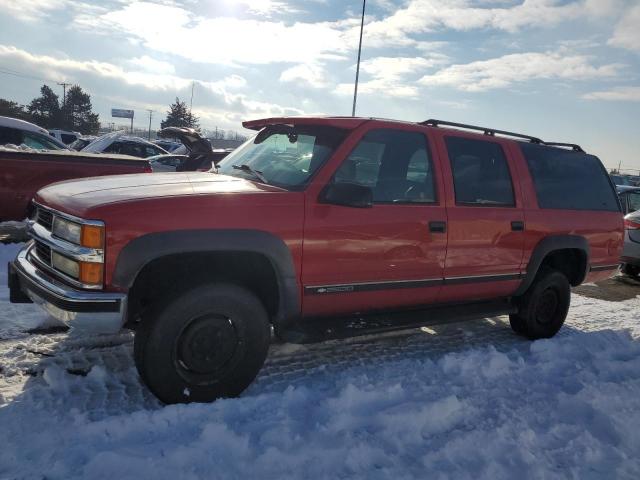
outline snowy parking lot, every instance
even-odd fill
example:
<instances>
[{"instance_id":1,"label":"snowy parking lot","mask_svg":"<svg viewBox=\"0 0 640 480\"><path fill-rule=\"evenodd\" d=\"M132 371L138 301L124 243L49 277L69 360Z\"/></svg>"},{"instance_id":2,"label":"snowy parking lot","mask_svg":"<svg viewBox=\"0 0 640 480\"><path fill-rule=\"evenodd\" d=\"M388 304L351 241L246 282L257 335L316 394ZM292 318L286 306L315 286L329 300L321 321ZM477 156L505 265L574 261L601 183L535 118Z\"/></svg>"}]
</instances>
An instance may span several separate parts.
<instances>
[{"instance_id":1,"label":"snowy parking lot","mask_svg":"<svg viewBox=\"0 0 640 480\"><path fill-rule=\"evenodd\" d=\"M62 332L33 305L10 305L4 267L0 277L0 478L176 479L255 478L457 478L640 478L640 299L640 283L622 279L577 288L566 325L555 339L529 342L514 335L504 317L306 346L273 344L266 366L252 386L241 397L212 403L162 407L139 381L132 359L132 335L128 333L94 338ZM19 245L0 245L0 259L3 264L15 255Z\"/></svg>"}]
</instances>

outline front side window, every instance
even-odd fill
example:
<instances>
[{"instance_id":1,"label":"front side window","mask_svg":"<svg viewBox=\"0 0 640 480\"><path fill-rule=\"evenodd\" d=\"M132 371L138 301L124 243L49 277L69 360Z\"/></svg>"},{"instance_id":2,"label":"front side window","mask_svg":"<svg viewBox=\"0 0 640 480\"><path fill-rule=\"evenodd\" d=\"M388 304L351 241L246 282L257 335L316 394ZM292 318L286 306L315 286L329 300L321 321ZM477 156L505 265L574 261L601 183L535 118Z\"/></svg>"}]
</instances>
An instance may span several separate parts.
<instances>
[{"instance_id":1,"label":"front side window","mask_svg":"<svg viewBox=\"0 0 640 480\"><path fill-rule=\"evenodd\" d=\"M368 132L344 161L334 175L334 182L356 183L371 188L373 193L373 202L378 203L436 203L433 169L425 136L421 133L397 130L379 129Z\"/></svg>"},{"instance_id":2,"label":"front side window","mask_svg":"<svg viewBox=\"0 0 640 480\"><path fill-rule=\"evenodd\" d=\"M346 136L347 131L331 127L309 126L272 125L264 128L261 132L220 161L217 168L218 173L230 175L292 189L301 189L319 168L324 164Z\"/></svg>"},{"instance_id":3,"label":"front side window","mask_svg":"<svg viewBox=\"0 0 640 480\"><path fill-rule=\"evenodd\" d=\"M512 182L506 158L502 148L498 143L455 136L447 136L445 141L453 175L456 204L464 205L489 206L515 206Z\"/></svg>"}]
</instances>

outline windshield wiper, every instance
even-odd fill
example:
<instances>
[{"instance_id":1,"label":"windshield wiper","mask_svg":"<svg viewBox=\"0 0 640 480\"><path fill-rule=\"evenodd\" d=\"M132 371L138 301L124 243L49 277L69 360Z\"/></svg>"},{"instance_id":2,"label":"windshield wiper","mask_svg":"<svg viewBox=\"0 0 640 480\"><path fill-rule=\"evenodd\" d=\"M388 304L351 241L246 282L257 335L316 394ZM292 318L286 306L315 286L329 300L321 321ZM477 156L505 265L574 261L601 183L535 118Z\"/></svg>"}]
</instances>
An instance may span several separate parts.
<instances>
[{"instance_id":1,"label":"windshield wiper","mask_svg":"<svg viewBox=\"0 0 640 480\"><path fill-rule=\"evenodd\" d=\"M262 172L254 169L249 165L247 164L244 164L240 165L232 165L232 168L246 172L253 175L255 177L259 179L262 183L266 184L270 183L267 180L264 176Z\"/></svg>"}]
</instances>

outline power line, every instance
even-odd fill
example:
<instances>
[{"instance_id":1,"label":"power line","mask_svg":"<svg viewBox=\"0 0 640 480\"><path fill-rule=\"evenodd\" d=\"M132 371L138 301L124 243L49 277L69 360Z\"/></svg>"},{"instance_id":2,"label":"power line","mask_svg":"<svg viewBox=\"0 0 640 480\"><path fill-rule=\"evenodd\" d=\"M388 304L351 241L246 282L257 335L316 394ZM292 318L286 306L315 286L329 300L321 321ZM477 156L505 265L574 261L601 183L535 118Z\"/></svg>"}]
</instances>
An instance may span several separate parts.
<instances>
[{"instance_id":1,"label":"power line","mask_svg":"<svg viewBox=\"0 0 640 480\"><path fill-rule=\"evenodd\" d=\"M4 67L0 67L0 74L12 75L13 76L32 79L45 82L55 82L55 80L38 77L32 75L26 74Z\"/></svg>"}]
</instances>

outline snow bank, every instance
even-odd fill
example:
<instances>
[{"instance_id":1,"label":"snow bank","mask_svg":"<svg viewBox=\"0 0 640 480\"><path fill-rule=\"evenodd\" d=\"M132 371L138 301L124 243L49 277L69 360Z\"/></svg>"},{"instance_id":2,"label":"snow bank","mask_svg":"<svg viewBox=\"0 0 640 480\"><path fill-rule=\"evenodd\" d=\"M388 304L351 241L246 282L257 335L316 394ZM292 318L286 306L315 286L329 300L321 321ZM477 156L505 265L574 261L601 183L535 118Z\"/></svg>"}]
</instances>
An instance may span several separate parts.
<instances>
[{"instance_id":1,"label":"snow bank","mask_svg":"<svg viewBox=\"0 0 640 480\"><path fill-rule=\"evenodd\" d=\"M58 396L57 406L43 408L38 399L43 395L35 388L0 408L1 433L0 477L101 478L374 478L535 478L567 476L578 478L638 478L640 467L640 345L628 334L603 330L529 344L502 353L491 347L445 354L440 358L398 359L345 369L339 373L310 372L306 382L279 392L253 394L208 405L173 406L96 419L72 407L73 396L84 389L100 388L106 403L115 384L114 374L97 367L84 378L50 366L44 373L45 386Z\"/></svg>"},{"instance_id":2,"label":"snow bank","mask_svg":"<svg viewBox=\"0 0 640 480\"><path fill-rule=\"evenodd\" d=\"M0 341L0 431L0 478L97 479L243 479L358 478L375 479L442 478L473 479L552 478L640 478L640 344L630 332L638 322L640 303L635 299L616 304L574 296L569 323L555 339L530 343L512 335L503 320L473 323L369 341L335 342L295 348L275 346L261 375L243 396L206 405L160 406L140 384L132 362L130 341L121 337L73 339L64 335L41 336ZM11 320L5 310L6 287L0 286L0 323ZM13 247L0 247L0 258L11 257ZM20 389L7 393L13 381Z\"/></svg>"},{"instance_id":3,"label":"snow bank","mask_svg":"<svg viewBox=\"0 0 640 480\"><path fill-rule=\"evenodd\" d=\"M46 315L32 304L13 304L9 303L9 291L7 285L7 265L10 261L14 260L18 252L25 244L0 244L0 339L8 338L23 335L26 330L42 327L55 325L59 325L59 323ZM0 371L1 373L2 361L0 358Z\"/></svg>"}]
</instances>

